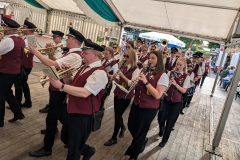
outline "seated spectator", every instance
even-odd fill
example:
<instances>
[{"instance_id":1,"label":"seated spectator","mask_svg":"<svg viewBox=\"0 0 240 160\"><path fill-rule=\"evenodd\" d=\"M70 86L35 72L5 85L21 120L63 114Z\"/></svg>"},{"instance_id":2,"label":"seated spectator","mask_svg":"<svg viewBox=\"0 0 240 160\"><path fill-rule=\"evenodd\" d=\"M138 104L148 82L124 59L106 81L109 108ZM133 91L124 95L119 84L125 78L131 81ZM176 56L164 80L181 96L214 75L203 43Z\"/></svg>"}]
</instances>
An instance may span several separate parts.
<instances>
[{"instance_id":1,"label":"seated spectator","mask_svg":"<svg viewBox=\"0 0 240 160\"><path fill-rule=\"evenodd\" d=\"M223 70L221 74L220 73L221 78L223 78L227 77L228 74L229 76L230 70L230 66L228 66L227 69Z\"/></svg>"},{"instance_id":2,"label":"seated spectator","mask_svg":"<svg viewBox=\"0 0 240 160\"><path fill-rule=\"evenodd\" d=\"M226 86L229 85L230 85L231 81L232 78L224 80L223 81L223 86L221 90L224 91L225 91ZM229 77L224 77L227 78Z\"/></svg>"}]
</instances>

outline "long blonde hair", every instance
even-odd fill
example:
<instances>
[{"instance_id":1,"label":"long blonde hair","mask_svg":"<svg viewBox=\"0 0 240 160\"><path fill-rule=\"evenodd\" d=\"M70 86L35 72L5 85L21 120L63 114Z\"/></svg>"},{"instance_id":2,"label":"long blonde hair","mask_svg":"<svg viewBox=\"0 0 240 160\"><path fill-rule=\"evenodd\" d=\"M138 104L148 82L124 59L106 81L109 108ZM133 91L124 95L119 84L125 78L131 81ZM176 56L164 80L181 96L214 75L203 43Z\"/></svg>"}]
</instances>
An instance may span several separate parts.
<instances>
[{"instance_id":1,"label":"long blonde hair","mask_svg":"<svg viewBox=\"0 0 240 160\"><path fill-rule=\"evenodd\" d=\"M184 62L185 66L185 68L183 68L183 71L186 75L187 73L187 63L186 58L182 57L179 57L181 58L176 59L181 61ZM176 71L177 69L177 63L175 67L173 70Z\"/></svg>"},{"instance_id":2,"label":"long blonde hair","mask_svg":"<svg viewBox=\"0 0 240 160\"><path fill-rule=\"evenodd\" d=\"M131 68L133 68L137 65L136 58L136 53L134 49L130 48L131 49L128 49L124 52L126 53L127 51L130 59L131 57L132 62L131 63Z\"/></svg>"}]
</instances>

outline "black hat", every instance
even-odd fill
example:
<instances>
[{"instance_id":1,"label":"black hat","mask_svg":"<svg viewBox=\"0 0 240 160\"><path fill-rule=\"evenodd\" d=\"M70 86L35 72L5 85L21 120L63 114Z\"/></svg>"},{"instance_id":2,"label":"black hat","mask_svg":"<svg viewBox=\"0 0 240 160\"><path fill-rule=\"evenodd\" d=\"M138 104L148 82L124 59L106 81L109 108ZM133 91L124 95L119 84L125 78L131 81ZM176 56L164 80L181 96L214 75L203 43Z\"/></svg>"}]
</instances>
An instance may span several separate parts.
<instances>
[{"instance_id":1,"label":"black hat","mask_svg":"<svg viewBox=\"0 0 240 160\"><path fill-rule=\"evenodd\" d=\"M95 43L94 43L89 39L85 39L84 41L85 45L86 46L82 48L82 50L91 49L102 52L103 51L105 50L99 45Z\"/></svg>"},{"instance_id":2,"label":"black hat","mask_svg":"<svg viewBox=\"0 0 240 160\"><path fill-rule=\"evenodd\" d=\"M143 44L143 42L141 38L138 38L137 42L139 42Z\"/></svg>"},{"instance_id":3,"label":"black hat","mask_svg":"<svg viewBox=\"0 0 240 160\"><path fill-rule=\"evenodd\" d=\"M69 34L65 35L68 36L70 36L76 39L81 42L83 42L85 39L85 37L79 32L70 27L69 30Z\"/></svg>"},{"instance_id":4,"label":"black hat","mask_svg":"<svg viewBox=\"0 0 240 160\"><path fill-rule=\"evenodd\" d=\"M200 58L199 53L197 52L193 54L192 57L196 58Z\"/></svg>"},{"instance_id":5,"label":"black hat","mask_svg":"<svg viewBox=\"0 0 240 160\"><path fill-rule=\"evenodd\" d=\"M34 24L26 20L24 22L24 26L29 27L27 28L31 29L37 28Z\"/></svg>"},{"instance_id":6,"label":"black hat","mask_svg":"<svg viewBox=\"0 0 240 160\"><path fill-rule=\"evenodd\" d=\"M195 54L199 56L196 58L199 58L203 56L203 53L201 52L196 52Z\"/></svg>"},{"instance_id":7,"label":"black hat","mask_svg":"<svg viewBox=\"0 0 240 160\"><path fill-rule=\"evenodd\" d=\"M178 52L178 49L176 47L172 47L171 50L172 51Z\"/></svg>"},{"instance_id":8,"label":"black hat","mask_svg":"<svg viewBox=\"0 0 240 160\"><path fill-rule=\"evenodd\" d=\"M53 36L57 37L58 36L63 37L64 35L64 33L60 31L52 31Z\"/></svg>"},{"instance_id":9,"label":"black hat","mask_svg":"<svg viewBox=\"0 0 240 160\"><path fill-rule=\"evenodd\" d=\"M7 26L11 28L19 28L20 26L17 22L9 18L5 17L4 17L1 19L5 22L1 24L3 25L1 26Z\"/></svg>"}]
</instances>

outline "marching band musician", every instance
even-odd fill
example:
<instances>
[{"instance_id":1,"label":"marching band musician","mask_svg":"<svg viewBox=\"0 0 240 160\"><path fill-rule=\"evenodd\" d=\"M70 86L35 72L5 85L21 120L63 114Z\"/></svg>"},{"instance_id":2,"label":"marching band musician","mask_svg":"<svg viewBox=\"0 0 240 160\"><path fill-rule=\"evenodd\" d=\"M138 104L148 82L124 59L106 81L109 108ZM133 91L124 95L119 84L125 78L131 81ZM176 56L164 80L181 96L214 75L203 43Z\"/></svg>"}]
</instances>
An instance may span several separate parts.
<instances>
[{"instance_id":1,"label":"marching band musician","mask_svg":"<svg viewBox=\"0 0 240 160\"><path fill-rule=\"evenodd\" d=\"M104 55L104 59L105 58L102 64L105 69L107 70L108 74L108 75L109 80L112 76L112 75L116 73L118 69L118 65L114 59L113 60L114 53L112 47L107 47L106 47L104 52L103 50ZM110 87L106 89L106 96L105 98L110 95L110 94L112 88L112 84L109 86Z\"/></svg>"},{"instance_id":2,"label":"marching band musician","mask_svg":"<svg viewBox=\"0 0 240 160\"><path fill-rule=\"evenodd\" d=\"M64 35L64 33L60 31L52 31L53 36L53 40L56 45L61 45L62 43L62 39ZM47 56L50 57L48 58L55 61L57 59L62 56L63 51L61 51L61 47L58 47L56 50L59 52L55 52L55 55L51 55ZM49 110L49 102L44 108L39 110L40 113L47 113ZM51 42L50 42L46 43L46 44L45 48L51 46ZM49 86L49 91L50 93L50 89L51 89Z\"/></svg>"},{"instance_id":3,"label":"marching band musician","mask_svg":"<svg viewBox=\"0 0 240 160\"><path fill-rule=\"evenodd\" d=\"M182 94L186 92L187 88L191 87L190 86L190 78L187 73L187 66L186 59L184 58L179 58L177 61L176 66L173 71L169 72L168 74L171 86L170 87L167 92L167 96L164 97L164 102L161 110L158 116L159 128L159 136L161 137L163 136L162 140L159 145L160 147L164 147L168 140L171 133L173 127L179 115L179 111L180 111L182 105L181 100L182 102ZM176 77L173 78L172 76L176 70L177 72ZM166 127L165 124L165 120L166 122Z\"/></svg>"},{"instance_id":4,"label":"marching band musician","mask_svg":"<svg viewBox=\"0 0 240 160\"><path fill-rule=\"evenodd\" d=\"M194 86L194 82L193 84L194 78L194 73L192 69L192 63L190 59L186 58L187 64L187 72L190 78L190 87ZM189 89L185 92L187 93L182 94L182 105L183 103L181 110L180 109L180 114L184 114L184 113L183 109L185 108L188 96Z\"/></svg>"},{"instance_id":5,"label":"marching band musician","mask_svg":"<svg viewBox=\"0 0 240 160\"><path fill-rule=\"evenodd\" d=\"M126 44L126 51L128 49L132 49L135 51L136 59L135 57L136 62L138 62L138 53L136 51L137 50L134 50L134 43L133 41L128 41ZM121 62L124 58L124 54L123 54L120 59L119 63L121 63Z\"/></svg>"},{"instance_id":6,"label":"marching band musician","mask_svg":"<svg viewBox=\"0 0 240 160\"><path fill-rule=\"evenodd\" d=\"M200 88L201 88L203 84L206 77L207 75L208 77L208 73L209 75L211 70L210 66L210 62L207 60L209 60L209 56L206 56L204 57L205 61L205 71L201 79L201 81Z\"/></svg>"},{"instance_id":7,"label":"marching band musician","mask_svg":"<svg viewBox=\"0 0 240 160\"><path fill-rule=\"evenodd\" d=\"M138 64L142 64L140 65L144 67L148 64L148 58L150 54L150 52L148 52L148 46L147 45L143 45L142 48L142 52L138 59L139 59Z\"/></svg>"},{"instance_id":8,"label":"marching band musician","mask_svg":"<svg viewBox=\"0 0 240 160\"><path fill-rule=\"evenodd\" d=\"M178 52L177 48L173 47L171 49L171 57L167 57L166 60L165 62L164 60L165 71L170 71L175 67L176 63L176 53Z\"/></svg>"},{"instance_id":9,"label":"marching band musician","mask_svg":"<svg viewBox=\"0 0 240 160\"><path fill-rule=\"evenodd\" d=\"M114 54L114 58L113 59L118 63L121 57L120 53L118 51L118 44L114 43L113 46Z\"/></svg>"},{"instance_id":10,"label":"marching band musician","mask_svg":"<svg viewBox=\"0 0 240 160\"><path fill-rule=\"evenodd\" d=\"M192 55L192 70L194 73L195 89L196 87L196 85L198 81L198 79L200 79L202 75L202 70L200 66L199 65L198 63L197 65L198 59L201 55L199 55L203 53L199 52L196 52L196 53ZM189 107L190 104L192 99L193 95L192 96L188 96L187 101L186 107Z\"/></svg>"},{"instance_id":11,"label":"marching band musician","mask_svg":"<svg viewBox=\"0 0 240 160\"><path fill-rule=\"evenodd\" d=\"M126 99L127 100L123 99L123 97L125 94L125 92L116 87L116 89L114 91L114 105L115 119L114 132L112 136L104 145L106 146L110 146L117 143L117 136L120 129L121 127L121 130L119 136L120 138L124 137L124 133L126 129L124 125L122 116L125 111L129 105L134 95L133 90L129 93ZM127 49L124 54L123 56L126 61L125 65L122 70L123 71L119 71L115 74L118 74L120 78L117 83L128 90L131 85L131 80L135 79L138 75L139 74L139 70L137 66L135 52L133 49Z\"/></svg>"},{"instance_id":12,"label":"marching band musician","mask_svg":"<svg viewBox=\"0 0 240 160\"><path fill-rule=\"evenodd\" d=\"M138 38L136 45L136 48L137 54L141 54L142 50L142 46L143 42L141 38Z\"/></svg>"},{"instance_id":13,"label":"marching band musician","mask_svg":"<svg viewBox=\"0 0 240 160\"><path fill-rule=\"evenodd\" d=\"M46 133L44 139L44 145L41 149L36 151L30 152L29 153L30 156L37 157L48 156L52 154L52 149L54 142L55 134L57 126L57 121L60 120L62 124L65 121L64 116L65 111L66 107L62 105L65 99L66 95L66 93L50 84L51 89L50 94L50 102L49 104L50 108L47 115L46 120ZM81 57L82 55L80 47L84 39L85 39L83 35L77 31L70 27L68 32L70 33L65 36L68 36L67 40L66 40L69 51L65 53L65 54L54 61L48 58L43 55L32 45L30 45L29 49L44 65L49 66L55 66L56 69L60 69L63 63L65 63L69 65L69 66L78 62L79 62L79 66L80 66L82 62L82 58Z\"/></svg>"},{"instance_id":14,"label":"marching band musician","mask_svg":"<svg viewBox=\"0 0 240 160\"><path fill-rule=\"evenodd\" d=\"M199 67L200 66L202 73L202 77L204 75L205 71L205 64L203 56L201 56L200 59ZM196 85L197 87L200 83L201 78L199 78Z\"/></svg>"},{"instance_id":15,"label":"marching band musician","mask_svg":"<svg viewBox=\"0 0 240 160\"><path fill-rule=\"evenodd\" d=\"M128 127L131 134L133 138L131 145L127 150L125 154L130 156L130 160L136 160L139 154L139 153L143 152L148 139L146 136L151 124L157 113L159 109L160 98L169 84L169 79L163 68L163 62L162 55L161 51L152 51L149 56L148 61L151 64L149 73L146 77L144 74L140 74L138 78L140 80L137 85L137 89L132 106L130 112L128 120ZM135 79L130 83L133 84L137 80Z\"/></svg>"},{"instance_id":16,"label":"marching band musician","mask_svg":"<svg viewBox=\"0 0 240 160\"><path fill-rule=\"evenodd\" d=\"M1 56L0 63L0 109L0 127L4 127L5 105L5 101L7 101L14 115L13 119L10 119L9 122L14 122L20 119L21 119L25 118L17 101L13 94L13 92L11 88L16 79L21 75L22 71L22 64L23 64L22 60L24 52L25 44L24 40L17 34L15 34L16 30L13 29L15 28L19 28L20 26L17 22L13 20L6 17L2 17L4 22L2 25L4 30L5 29L10 29L6 31L4 31L6 36L3 40L4 34L4 33L0 33L0 41L1 39L0 48L0 58Z\"/></svg>"},{"instance_id":17,"label":"marching band musician","mask_svg":"<svg viewBox=\"0 0 240 160\"><path fill-rule=\"evenodd\" d=\"M104 94L106 85L108 81L107 73L106 69L102 66L101 61L103 48L96 44L88 40L84 40L86 47L83 48L83 54L82 54L85 65L82 65L80 69L74 78L65 78L64 80L66 84L65 85L58 80L56 80L50 77L52 85L57 88L62 90L68 94L66 102L67 102L67 118L62 128L61 140L67 145L69 146L68 151L67 160L79 160L81 155L84 155L83 160L89 160L93 156L95 152L95 148L89 146L85 144L91 132L92 108L94 104L94 112L99 111L101 103L101 99Z\"/></svg>"}]
</instances>

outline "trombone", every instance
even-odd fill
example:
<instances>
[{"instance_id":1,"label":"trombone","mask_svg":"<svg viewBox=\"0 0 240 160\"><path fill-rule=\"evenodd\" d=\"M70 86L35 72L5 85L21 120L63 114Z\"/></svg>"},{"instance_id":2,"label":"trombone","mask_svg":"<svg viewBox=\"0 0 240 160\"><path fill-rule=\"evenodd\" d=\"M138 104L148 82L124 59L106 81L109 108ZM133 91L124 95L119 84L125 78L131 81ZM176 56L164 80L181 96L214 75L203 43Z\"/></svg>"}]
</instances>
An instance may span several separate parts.
<instances>
[{"instance_id":1,"label":"trombone","mask_svg":"<svg viewBox=\"0 0 240 160\"><path fill-rule=\"evenodd\" d=\"M73 66L72 66L63 71L59 70L57 74L56 72L57 78L58 79L60 79L58 80L68 77L72 77L74 73L79 72L77 71L81 68L78 63L81 61L76 62ZM43 88L45 84L51 80L45 75L44 76L40 76L39 82L42 86Z\"/></svg>"},{"instance_id":2,"label":"trombone","mask_svg":"<svg viewBox=\"0 0 240 160\"><path fill-rule=\"evenodd\" d=\"M38 28L30 29L14 28L10 28L8 29L0 29L0 32L4 32L3 33L6 31L13 30L14 31L15 30L17 34L20 34L25 32L23 31L31 30L35 32L37 32L38 35L43 35L43 33L42 29Z\"/></svg>"},{"instance_id":3,"label":"trombone","mask_svg":"<svg viewBox=\"0 0 240 160\"><path fill-rule=\"evenodd\" d=\"M57 52L63 51L63 45L61 44L62 45L51 46L53 47L42 48L38 49L39 52L44 55L55 55L56 51ZM26 55L27 56L31 53L28 49L24 48L24 51ZM62 49L58 50L56 49L60 47L60 48Z\"/></svg>"}]
</instances>

